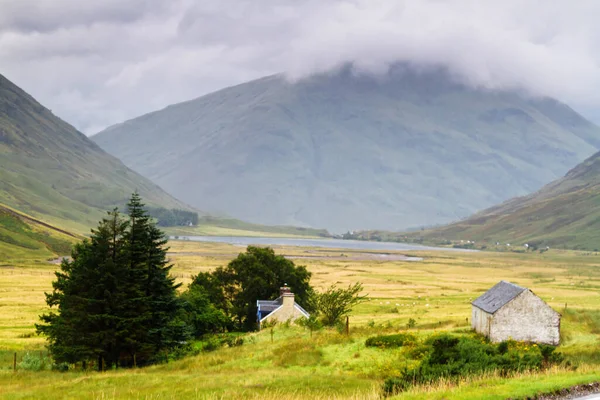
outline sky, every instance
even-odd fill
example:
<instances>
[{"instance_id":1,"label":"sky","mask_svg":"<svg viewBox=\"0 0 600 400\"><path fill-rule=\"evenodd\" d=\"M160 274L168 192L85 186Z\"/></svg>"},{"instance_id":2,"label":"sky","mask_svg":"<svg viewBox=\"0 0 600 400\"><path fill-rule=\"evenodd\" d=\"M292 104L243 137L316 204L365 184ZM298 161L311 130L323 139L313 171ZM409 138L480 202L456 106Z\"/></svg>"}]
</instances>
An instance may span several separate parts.
<instances>
[{"instance_id":1,"label":"sky","mask_svg":"<svg viewBox=\"0 0 600 400\"><path fill-rule=\"evenodd\" d=\"M317 73L327 72L351 63L357 73L381 75L394 63L403 62L419 67L444 66L460 81L476 87L524 90L534 95L548 95L565 102L600 123L600 40L600 1L588 0L220 0L0 0L0 73L31 94L56 114L89 136L113 124L233 85L274 73L284 73L292 82Z\"/></svg>"}]
</instances>

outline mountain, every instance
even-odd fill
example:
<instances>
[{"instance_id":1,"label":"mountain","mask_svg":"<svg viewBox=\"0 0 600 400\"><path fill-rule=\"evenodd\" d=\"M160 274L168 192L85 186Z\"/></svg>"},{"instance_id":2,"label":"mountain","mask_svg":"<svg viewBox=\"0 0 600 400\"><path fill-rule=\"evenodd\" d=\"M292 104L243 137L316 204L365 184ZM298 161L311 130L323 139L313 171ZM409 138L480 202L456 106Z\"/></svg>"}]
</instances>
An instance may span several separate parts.
<instances>
[{"instance_id":1,"label":"mountain","mask_svg":"<svg viewBox=\"0 0 600 400\"><path fill-rule=\"evenodd\" d=\"M93 137L100 146L177 197L196 207L259 223L324 227L334 231L375 228L396 230L453 221L517 195L524 195L561 176L570 168L591 155L600 147L600 129L560 102L547 98L532 98L513 91L494 91L471 88L457 83L442 69L423 71L397 66L385 77L358 76L349 68L291 83L279 74L228 88L112 126Z\"/></svg>"},{"instance_id":2,"label":"mountain","mask_svg":"<svg viewBox=\"0 0 600 400\"><path fill-rule=\"evenodd\" d=\"M571 170L562 178L552 182L533 194L512 199L502 204L480 212L465 220L439 228L408 235L421 237L428 241L453 240L466 240L475 241L481 245L494 245L499 241L503 247L508 243L513 246L526 244L536 247L544 246L574 248L593 250L600 250L600 153L597 153Z\"/></svg>"},{"instance_id":3,"label":"mountain","mask_svg":"<svg viewBox=\"0 0 600 400\"><path fill-rule=\"evenodd\" d=\"M24 214L4 206L0 206L0 263L5 262L17 262L21 263L33 260L46 259L52 259L59 255L65 255L69 254L72 244L81 238L66 231L55 227Z\"/></svg>"},{"instance_id":4,"label":"mountain","mask_svg":"<svg viewBox=\"0 0 600 400\"><path fill-rule=\"evenodd\" d=\"M173 208L190 209L186 205L175 199L147 179L134 172L74 128L54 115L29 95L0 74L0 203L31 216L76 232L88 232L104 214L105 209L124 205L133 191L137 190L148 204ZM1 228L8 232L8 225L17 226L13 215L0 218Z\"/></svg>"}]
</instances>

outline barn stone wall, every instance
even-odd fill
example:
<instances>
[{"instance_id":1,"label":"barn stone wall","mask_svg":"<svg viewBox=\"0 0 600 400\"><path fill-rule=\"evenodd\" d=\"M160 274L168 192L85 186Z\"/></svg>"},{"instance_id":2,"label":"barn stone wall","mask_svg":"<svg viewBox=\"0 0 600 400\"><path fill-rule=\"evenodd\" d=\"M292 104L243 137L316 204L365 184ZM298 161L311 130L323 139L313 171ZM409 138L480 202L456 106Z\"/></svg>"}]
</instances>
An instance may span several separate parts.
<instances>
[{"instance_id":1,"label":"barn stone wall","mask_svg":"<svg viewBox=\"0 0 600 400\"><path fill-rule=\"evenodd\" d=\"M489 336L490 328L490 322L492 315L486 312L475 306L472 306L472 316L471 320L472 328L477 332L486 336Z\"/></svg>"},{"instance_id":2,"label":"barn stone wall","mask_svg":"<svg viewBox=\"0 0 600 400\"><path fill-rule=\"evenodd\" d=\"M558 345L560 340L560 314L555 311L542 300L530 291L526 289L514 299L501 308L494 314L489 328L490 338L493 342L499 342L511 339L519 341L528 341L547 344Z\"/></svg>"}]
</instances>

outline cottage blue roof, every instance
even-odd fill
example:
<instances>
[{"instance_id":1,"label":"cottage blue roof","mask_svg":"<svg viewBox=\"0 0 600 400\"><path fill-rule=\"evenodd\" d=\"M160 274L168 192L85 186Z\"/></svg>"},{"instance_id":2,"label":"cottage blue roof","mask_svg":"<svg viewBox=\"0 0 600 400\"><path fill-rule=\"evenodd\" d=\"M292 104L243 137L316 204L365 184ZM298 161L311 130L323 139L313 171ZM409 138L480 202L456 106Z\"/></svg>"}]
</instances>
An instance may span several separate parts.
<instances>
[{"instance_id":1,"label":"cottage blue roof","mask_svg":"<svg viewBox=\"0 0 600 400\"><path fill-rule=\"evenodd\" d=\"M486 312L492 314L494 313L527 289L506 281L502 280L482 295L472 302L472 305L477 307Z\"/></svg>"},{"instance_id":2,"label":"cottage blue roof","mask_svg":"<svg viewBox=\"0 0 600 400\"><path fill-rule=\"evenodd\" d=\"M259 310L271 312L280 307L282 304L281 298L279 298L275 300L258 300L257 304L259 309Z\"/></svg>"},{"instance_id":3,"label":"cottage blue roof","mask_svg":"<svg viewBox=\"0 0 600 400\"><path fill-rule=\"evenodd\" d=\"M280 297L274 300L257 300L257 315L258 321L260 321L271 313L279 308L283 305L283 299L280 295ZM307 311L302 308L298 303L294 302L294 307L300 311L307 318L311 315Z\"/></svg>"}]
</instances>

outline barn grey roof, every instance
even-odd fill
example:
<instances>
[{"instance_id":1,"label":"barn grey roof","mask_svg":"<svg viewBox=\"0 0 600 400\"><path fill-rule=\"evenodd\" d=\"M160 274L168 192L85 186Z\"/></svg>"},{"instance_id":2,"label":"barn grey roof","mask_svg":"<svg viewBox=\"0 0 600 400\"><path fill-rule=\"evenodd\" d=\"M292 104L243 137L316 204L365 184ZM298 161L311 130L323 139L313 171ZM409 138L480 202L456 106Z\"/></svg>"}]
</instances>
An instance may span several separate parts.
<instances>
[{"instance_id":1,"label":"barn grey roof","mask_svg":"<svg viewBox=\"0 0 600 400\"><path fill-rule=\"evenodd\" d=\"M506 281L502 280L482 295L472 302L472 305L477 307L488 313L492 314L494 313L527 289Z\"/></svg>"}]
</instances>

